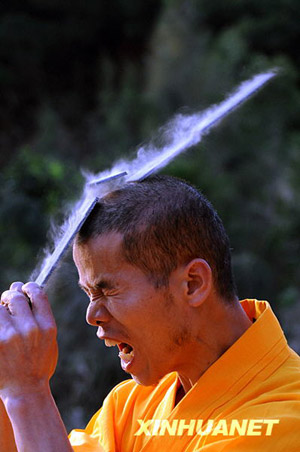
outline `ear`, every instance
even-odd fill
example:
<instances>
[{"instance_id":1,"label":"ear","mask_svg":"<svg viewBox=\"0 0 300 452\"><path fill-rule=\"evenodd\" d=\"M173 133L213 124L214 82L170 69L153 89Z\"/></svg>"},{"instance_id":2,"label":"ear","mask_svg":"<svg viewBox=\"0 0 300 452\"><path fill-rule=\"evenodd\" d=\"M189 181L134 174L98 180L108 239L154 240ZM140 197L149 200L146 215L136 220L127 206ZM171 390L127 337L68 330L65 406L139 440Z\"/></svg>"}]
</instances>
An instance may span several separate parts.
<instances>
[{"instance_id":1,"label":"ear","mask_svg":"<svg viewBox=\"0 0 300 452\"><path fill-rule=\"evenodd\" d=\"M204 259L194 259L187 264L184 271L185 275L185 295L190 305L194 307L198 307L207 299L211 292L213 287L213 279L211 267L209 265Z\"/></svg>"}]
</instances>

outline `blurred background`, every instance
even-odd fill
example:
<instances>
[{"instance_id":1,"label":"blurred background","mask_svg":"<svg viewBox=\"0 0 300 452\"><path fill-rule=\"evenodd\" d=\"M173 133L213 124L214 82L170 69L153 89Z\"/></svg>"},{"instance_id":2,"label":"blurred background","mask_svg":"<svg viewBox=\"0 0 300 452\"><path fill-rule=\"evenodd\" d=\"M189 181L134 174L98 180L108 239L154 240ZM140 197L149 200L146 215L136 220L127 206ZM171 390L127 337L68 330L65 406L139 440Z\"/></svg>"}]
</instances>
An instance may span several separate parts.
<instances>
[{"instance_id":1,"label":"blurred background","mask_svg":"<svg viewBox=\"0 0 300 452\"><path fill-rule=\"evenodd\" d=\"M165 173L182 177L196 185L213 203L223 220L231 240L234 267L240 297L268 299L279 318L292 347L300 352L299 238L300 234L300 115L299 41L300 6L298 0L146 0L71 0L2 0L0 6L0 162L1 168L0 241L0 287L2 292L13 280L27 280L37 264L48 241L51 224L62 221L66 207L79 197L83 182L82 169L98 172L110 167L115 159L133 157L138 145L148 141L156 129L178 112L196 112L220 101L238 84L256 73L276 66L282 68L280 75L238 110L228 117L201 142L164 169ZM85 311L88 301L77 287L77 275L69 255L51 281L48 291L59 328L60 357L56 374L52 380L53 393L68 429L84 426L112 387L127 376L120 368L116 350L106 349L95 337L96 330L85 323Z\"/></svg>"}]
</instances>

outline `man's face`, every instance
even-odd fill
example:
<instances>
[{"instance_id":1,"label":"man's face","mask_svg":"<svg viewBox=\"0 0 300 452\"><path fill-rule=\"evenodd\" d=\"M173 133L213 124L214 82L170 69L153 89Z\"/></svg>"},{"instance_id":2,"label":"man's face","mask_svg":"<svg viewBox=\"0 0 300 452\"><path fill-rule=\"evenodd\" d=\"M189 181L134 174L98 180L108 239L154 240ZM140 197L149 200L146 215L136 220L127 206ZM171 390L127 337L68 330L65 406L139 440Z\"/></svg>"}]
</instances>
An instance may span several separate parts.
<instances>
[{"instance_id":1,"label":"man's face","mask_svg":"<svg viewBox=\"0 0 300 452\"><path fill-rule=\"evenodd\" d=\"M145 385L155 384L166 374L174 370L178 370L186 357L187 347L190 348L186 308L172 288L156 289L140 269L128 263L122 255L122 235L117 233L108 233L89 240L86 244L74 246L73 257L79 273L79 283L90 299L90 303L87 310L87 322L98 327L97 336L102 339L113 341L118 344L122 368L133 376L136 382Z\"/></svg>"}]
</instances>

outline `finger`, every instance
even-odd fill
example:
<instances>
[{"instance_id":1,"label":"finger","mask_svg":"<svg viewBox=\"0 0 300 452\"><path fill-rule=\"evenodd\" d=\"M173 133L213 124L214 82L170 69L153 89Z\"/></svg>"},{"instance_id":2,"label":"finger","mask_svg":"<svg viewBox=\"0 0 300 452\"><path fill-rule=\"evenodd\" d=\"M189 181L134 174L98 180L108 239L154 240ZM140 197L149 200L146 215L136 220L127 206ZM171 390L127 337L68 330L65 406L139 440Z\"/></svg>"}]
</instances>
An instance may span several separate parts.
<instances>
[{"instance_id":1,"label":"finger","mask_svg":"<svg viewBox=\"0 0 300 452\"><path fill-rule=\"evenodd\" d=\"M5 291L1 294L1 304L5 304L6 303L5 299L6 299L7 292L10 292L8 291L9 290Z\"/></svg>"},{"instance_id":2,"label":"finger","mask_svg":"<svg viewBox=\"0 0 300 452\"><path fill-rule=\"evenodd\" d=\"M3 304L9 308L11 315L21 317L23 320L25 316L28 317L29 315L32 317L30 308L29 306L27 297L23 293L16 290L6 290L2 295L1 300Z\"/></svg>"},{"instance_id":3,"label":"finger","mask_svg":"<svg viewBox=\"0 0 300 452\"><path fill-rule=\"evenodd\" d=\"M6 291L2 293L1 296L0 305L2 305L6 307L7 307L7 304L5 300Z\"/></svg>"},{"instance_id":4,"label":"finger","mask_svg":"<svg viewBox=\"0 0 300 452\"><path fill-rule=\"evenodd\" d=\"M24 293L22 291L22 288L24 284L25 283L21 282L17 281L19 282L13 282L10 287L11 290L16 290L20 292L20 293ZM29 306L31 310L31 302L27 296L27 301L29 305Z\"/></svg>"},{"instance_id":5,"label":"finger","mask_svg":"<svg viewBox=\"0 0 300 452\"><path fill-rule=\"evenodd\" d=\"M55 322L49 302L47 296L40 286L33 282L29 282L22 287L23 292L28 296L32 304L32 310L37 323L42 328L56 328Z\"/></svg>"},{"instance_id":6,"label":"finger","mask_svg":"<svg viewBox=\"0 0 300 452\"><path fill-rule=\"evenodd\" d=\"M7 307L9 307L9 304L11 299L13 295L17 295L21 296L23 295L19 292L7 290L1 294L1 304Z\"/></svg>"},{"instance_id":7,"label":"finger","mask_svg":"<svg viewBox=\"0 0 300 452\"><path fill-rule=\"evenodd\" d=\"M0 305L0 344L4 343L12 337L15 333L15 329L11 320L11 316L4 305Z\"/></svg>"},{"instance_id":8,"label":"finger","mask_svg":"<svg viewBox=\"0 0 300 452\"><path fill-rule=\"evenodd\" d=\"M9 304L12 299L14 298L19 299L26 299L25 294L16 290L7 290L3 292L1 296L1 300L3 303L4 304Z\"/></svg>"},{"instance_id":9,"label":"finger","mask_svg":"<svg viewBox=\"0 0 300 452\"><path fill-rule=\"evenodd\" d=\"M1 297L1 304L3 304L8 307L10 302L10 298L18 294L22 295L22 297L24 297L24 295L29 307L31 308L31 303L28 297L27 298L22 291L22 288L24 284L20 282L15 282L11 284L10 289L11 290L7 290L4 292L3 293Z\"/></svg>"},{"instance_id":10,"label":"finger","mask_svg":"<svg viewBox=\"0 0 300 452\"><path fill-rule=\"evenodd\" d=\"M19 282L13 282L10 287L10 290L16 290L20 292L22 292L22 286L25 284L22 282L17 281Z\"/></svg>"},{"instance_id":11,"label":"finger","mask_svg":"<svg viewBox=\"0 0 300 452\"><path fill-rule=\"evenodd\" d=\"M4 292L2 296L5 303L8 308L11 315L11 320L16 330L24 337L33 332L37 331L37 324L31 310L29 305L27 296L22 292L15 290L9 290Z\"/></svg>"}]
</instances>

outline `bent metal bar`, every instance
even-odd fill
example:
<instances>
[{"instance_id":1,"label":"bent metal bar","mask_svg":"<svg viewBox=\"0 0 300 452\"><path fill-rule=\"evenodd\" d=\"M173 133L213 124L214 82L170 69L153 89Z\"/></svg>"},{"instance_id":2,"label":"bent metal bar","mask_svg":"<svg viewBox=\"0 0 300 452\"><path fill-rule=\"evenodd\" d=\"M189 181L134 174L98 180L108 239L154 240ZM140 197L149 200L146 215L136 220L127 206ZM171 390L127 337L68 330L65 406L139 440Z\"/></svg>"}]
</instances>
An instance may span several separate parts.
<instances>
[{"instance_id":1,"label":"bent metal bar","mask_svg":"<svg viewBox=\"0 0 300 452\"><path fill-rule=\"evenodd\" d=\"M144 158L139 161L139 157L134 161L133 170L129 170L118 172L105 177L96 178L87 183L85 189L87 194L81 203L72 214L69 224L61 238L58 242L52 254L45 259L40 272L35 281L39 286L44 286L68 248L71 242L93 209L98 200L103 196L113 190L116 186L114 182L116 179L118 185L141 180L168 164L174 158L186 149L198 143L203 135L251 96L268 81L276 75L277 70L272 70L255 76L253 78L241 84L233 94L226 98L223 102L208 109L202 113L185 117L182 122L188 120L189 127L180 125L184 132L175 137L170 145L158 152L150 153L149 158ZM100 195L95 195L95 188L101 186Z\"/></svg>"}]
</instances>

